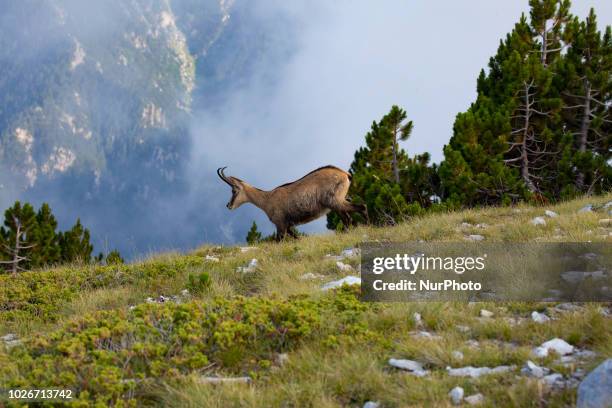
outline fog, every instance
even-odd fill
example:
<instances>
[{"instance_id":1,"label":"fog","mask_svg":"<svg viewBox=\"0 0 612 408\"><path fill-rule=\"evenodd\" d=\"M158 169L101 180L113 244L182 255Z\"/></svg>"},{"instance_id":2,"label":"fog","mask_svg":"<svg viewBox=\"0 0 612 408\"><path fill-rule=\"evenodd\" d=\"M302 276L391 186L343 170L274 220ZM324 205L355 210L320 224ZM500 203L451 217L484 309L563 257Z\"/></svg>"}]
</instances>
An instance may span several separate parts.
<instances>
[{"instance_id":1,"label":"fog","mask_svg":"<svg viewBox=\"0 0 612 408\"><path fill-rule=\"evenodd\" d=\"M225 243L242 242L253 219L266 235L274 228L263 213L249 204L231 212L224 207L231 195L228 187L216 177L215 169L228 165L227 172L265 190L298 178L316 168L330 163L347 170L373 120L379 120L395 103L405 109L415 125L411 138L401 146L411 155L429 151L435 163L443 159L442 149L451 137L454 118L475 100L476 77L528 7L527 0L391 1L373 3L369 1L237 0L215 55L197 52L199 68L191 113L185 124L189 135L179 149L183 174L177 174L177 188L139 208L136 200L99 205L95 196L84 202L67 200L66 189L84 188L85 181L77 186L57 181L54 188L25 195L37 204L47 200L57 214L62 228L68 228L78 216L91 229L97 251L118 248L129 258L160 250L192 248L204 242ZM67 59L73 54L74 42L46 33L47 14L55 12L51 2L28 20L28 24L12 15L0 16L0 34L14 33L14 39L1 54L29 66L52 48L65 46ZM75 0L65 1L70 21L91 44L107 44L112 54L113 42L128 21L120 19L116 8L99 5L94 10ZM572 12L584 19L590 7L596 8L600 29L612 21L612 2L604 0L573 1ZM119 112L107 121L116 127L129 127L129 113L111 91L97 104ZM0 203L5 207L23 195L7 182L10 169L0 162ZM217 0L203 2L170 2L173 8L218 7ZM325 218L299 228L308 233L325 232ZM139 174L126 174L127 192L132 182L137 195ZM215 72L229 73L216 78Z\"/></svg>"},{"instance_id":2,"label":"fog","mask_svg":"<svg viewBox=\"0 0 612 408\"><path fill-rule=\"evenodd\" d=\"M194 143L191 162L193 174L214 174L214 167L229 166L227 172L265 189L299 178L307 172L322 165L331 164L347 169L357 148L364 143L364 137L373 120L379 120L394 103L404 108L415 125L411 138L401 146L411 155L428 151L435 163L443 159L442 149L452 135L453 122L457 113L466 110L476 98L476 76L496 51L500 40L510 32L522 13L528 13L527 1L508 0L504 1L466 0L461 2L441 1L399 1L376 3L366 1L314 2L264 2L263 15L270 13L290 20L291 33L277 32L274 36L295 38L293 43L279 42L279 47L289 47L286 60L278 61L283 49L270 49L269 64L263 61L245 86L224 95L220 105L203 107L195 112L192 133ZM253 210L240 208L241 216L226 214L222 227L225 237L239 240L247 226L242 219L251 217L266 225L265 217ZM600 27L610 23L612 16L612 2L599 1L575 1L572 11L584 19L590 7L596 7ZM229 189L222 189L225 195L211 199L216 207L221 207L229 197ZM306 226L307 231L324 231L324 219ZM232 221L237 219L244 224L239 227ZM234 237L237 228L241 235Z\"/></svg>"}]
</instances>

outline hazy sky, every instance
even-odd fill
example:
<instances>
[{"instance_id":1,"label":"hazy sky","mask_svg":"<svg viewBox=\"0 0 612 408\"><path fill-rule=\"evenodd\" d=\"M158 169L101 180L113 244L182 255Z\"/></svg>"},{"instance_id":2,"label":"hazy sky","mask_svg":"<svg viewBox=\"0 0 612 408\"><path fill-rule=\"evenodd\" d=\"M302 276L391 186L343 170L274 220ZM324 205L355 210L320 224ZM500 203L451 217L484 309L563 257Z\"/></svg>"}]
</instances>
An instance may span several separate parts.
<instances>
[{"instance_id":1,"label":"hazy sky","mask_svg":"<svg viewBox=\"0 0 612 408\"><path fill-rule=\"evenodd\" d=\"M373 120L379 120L395 103L404 108L415 124L411 139L402 145L411 155L429 150L435 162L442 160L442 149L452 135L452 124L457 113L466 110L475 99L476 76L496 51L500 40L511 30L523 12L528 12L528 0L396 1L322 1L305 2L262 1L261 15L283 15L291 20L296 40L290 44L291 57L281 62L261 63L259 71L247 85L227 95L224 104L196 112L193 135L195 140L194 163L207 163L210 172L217 164L230 166L228 172L266 189L297 178L320 165L333 164L347 169L357 148L363 144L364 136ZM612 22L612 0L583 0L573 2L572 12L584 19L590 7L596 7L600 28ZM323 224L319 222L310 228L320 230ZM220 138L223 143L213 143L213 136ZM240 209L256 216L258 211ZM228 199L224 194L219 200L220 204Z\"/></svg>"}]
</instances>

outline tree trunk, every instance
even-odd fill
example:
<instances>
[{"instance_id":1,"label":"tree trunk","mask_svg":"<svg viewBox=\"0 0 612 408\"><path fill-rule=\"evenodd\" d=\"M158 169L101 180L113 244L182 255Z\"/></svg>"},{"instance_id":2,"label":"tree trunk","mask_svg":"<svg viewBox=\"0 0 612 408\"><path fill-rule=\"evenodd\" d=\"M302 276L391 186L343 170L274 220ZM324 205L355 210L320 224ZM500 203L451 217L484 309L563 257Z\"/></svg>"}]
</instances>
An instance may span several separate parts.
<instances>
[{"instance_id":1,"label":"tree trunk","mask_svg":"<svg viewBox=\"0 0 612 408\"><path fill-rule=\"evenodd\" d=\"M588 136L588 132L590 127L591 119L590 117L591 113L590 105L591 99L591 85L588 79L584 78L585 93L584 108L583 115L581 123L581 127L579 135L579 142L578 151L581 153L585 153L586 151ZM578 190L583 190L584 187L585 175L583 171L579 170L577 175L576 182L576 186Z\"/></svg>"},{"instance_id":2,"label":"tree trunk","mask_svg":"<svg viewBox=\"0 0 612 408\"><path fill-rule=\"evenodd\" d=\"M397 131L398 133L397 127L395 130L394 128L393 139L393 151L392 149L393 154L392 163L394 179L396 184L399 184L400 180L399 176L399 172L397 156L397 152L398 148L397 144Z\"/></svg>"},{"instance_id":3,"label":"tree trunk","mask_svg":"<svg viewBox=\"0 0 612 408\"><path fill-rule=\"evenodd\" d=\"M18 270L19 256L20 246L21 226L19 222L17 220L16 224L17 230L16 228L15 243L15 247L13 252L12 271L12 275L16 275Z\"/></svg>"},{"instance_id":4,"label":"tree trunk","mask_svg":"<svg viewBox=\"0 0 612 408\"><path fill-rule=\"evenodd\" d=\"M529 171L530 164L527 149L528 142L530 137L529 129L530 125L530 115L531 117L529 92L532 86L525 84L525 118L524 125L522 146L521 155L521 176L530 192L536 192L537 190L531 179Z\"/></svg>"}]
</instances>

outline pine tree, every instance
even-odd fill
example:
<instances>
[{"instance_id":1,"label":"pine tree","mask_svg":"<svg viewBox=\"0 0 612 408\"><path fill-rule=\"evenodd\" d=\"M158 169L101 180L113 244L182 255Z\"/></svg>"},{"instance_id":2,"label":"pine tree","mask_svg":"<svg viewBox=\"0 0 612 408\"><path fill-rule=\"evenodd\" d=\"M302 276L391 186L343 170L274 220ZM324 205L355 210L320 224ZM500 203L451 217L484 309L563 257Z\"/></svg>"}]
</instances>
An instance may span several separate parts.
<instances>
[{"instance_id":1,"label":"pine tree","mask_svg":"<svg viewBox=\"0 0 612 408\"><path fill-rule=\"evenodd\" d=\"M597 27L596 13L592 8L585 22L579 22L576 17L571 24L572 44L559 70L559 82L563 81L564 116L571 139L570 159L565 162L565 167L571 167L575 171L573 183L568 183L573 189L567 188L565 193L584 192L589 193L609 190L612 177L610 166L606 164L610 158L610 147L612 140L612 118L609 113L612 85L612 38L609 25L603 37Z\"/></svg>"},{"instance_id":2,"label":"pine tree","mask_svg":"<svg viewBox=\"0 0 612 408\"><path fill-rule=\"evenodd\" d=\"M0 261L0 263L8 267L8 270L14 274L27 269L31 262L31 255L32 249L36 246L33 242L32 232L36 227L36 215L33 208L29 203L22 204L17 200L14 205L5 211L4 227L0 233L3 237L3 248L1 249L3 256L6 260Z\"/></svg>"},{"instance_id":3,"label":"pine tree","mask_svg":"<svg viewBox=\"0 0 612 408\"><path fill-rule=\"evenodd\" d=\"M71 230L61 233L59 238L61 250L61 257L63 262L80 262L89 263L91 259L91 254L93 250L93 247L90 242L90 234L89 230L83 227L79 218Z\"/></svg>"},{"instance_id":4,"label":"pine tree","mask_svg":"<svg viewBox=\"0 0 612 408\"><path fill-rule=\"evenodd\" d=\"M394 180L398 185L400 182L399 157L399 141L405 141L410 137L413 127L413 121L406 121L407 116L405 111L394 104L389 112L383 120L383 126L391 133L392 147L392 165Z\"/></svg>"},{"instance_id":5,"label":"pine tree","mask_svg":"<svg viewBox=\"0 0 612 408\"><path fill-rule=\"evenodd\" d=\"M36 216L36 226L32 233L32 241L35 246L32 251L31 260L31 267L36 268L59 263L61 259L61 250L57 233L57 222L48 204L43 203Z\"/></svg>"},{"instance_id":6,"label":"pine tree","mask_svg":"<svg viewBox=\"0 0 612 408\"><path fill-rule=\"evenodd\" d=\"M106 265L115 265L124 264L125 262L123 258L121 256L118 250L114 250L110 252L109 252L105 260Z\"/></svg>"},{"instance_id":7,"label":"pine tree","mask_svg":"<svg viewBox=\"0 0 612 408\"><path fill-rule=\"evenodd\" d=\"M255 221L253 221L252 225L246 237L246 242L249 244L254 244L261 241L262 237L262 235L258 230L258 229L257 225Z\"/></svg>"}]
</instances>

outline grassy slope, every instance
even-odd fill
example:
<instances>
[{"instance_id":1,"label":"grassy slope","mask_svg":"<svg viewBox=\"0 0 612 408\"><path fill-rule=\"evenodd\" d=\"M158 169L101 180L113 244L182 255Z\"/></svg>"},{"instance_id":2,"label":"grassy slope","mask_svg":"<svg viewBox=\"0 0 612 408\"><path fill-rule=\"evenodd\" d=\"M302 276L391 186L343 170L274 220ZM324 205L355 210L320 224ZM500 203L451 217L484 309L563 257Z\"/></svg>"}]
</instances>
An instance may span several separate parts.
<instances>
[{"instance_id":1,"label":"grassy slope","mask_svg":"<svg viewBox=\"0 0 612 408\"><path fill-rule=\"evenodd\" d=\"M547 226L534 226L529 222L532 217L543 214L544 208L495 208L431 215L391 228L358 228L344 234L315 236L279 244L263 243L255 250L243 253L236 247L205 246L188 255L166 254L130 266L101 268L79 266L23 274L16 279L0 277L0 334L17 333L25 340L28 358L67 353L54 342L59 333L66 338L78 334L74 327L87 327L85 314L107 309L117 319L133 319L129 313L154 313L150 308L165 308L174 313L174 305L144 306L130 312L129 306L142 303L147 296L176 295L188 285L188 276L206 271L211 277L211 287L192 296L189 304L204 308L238 295L282 302L271 306L303 307L294 299L303 298L312 303L315 322L290 341L277 342L251 335L239 351L219 353L223 346L211 340L209 349L203 349L210 363L194 369L191 376L183 368L179 373L161 374L138 389L133 398L178 406L322 406L360 405L369 400L381 401L384 406L449 405L448 391L456 385L462 386L468 395L481 391L490 405L539 406L540 402L562 406L574 402L575 390L549 392L536 382L514 373L470 379L448 377L443 369L447 366L523 365L533 347L553 337L560 337L575 345L597 351L598 357L585 363L587 370L612 354L612 324L598 311L598 305L586 305L581 311L560 315L558 320L540 325L528 320L514 327L505 317L528 317L532 310L544 310L551 305L517 303L472 305L444 303L391 304L358 306L352 303L353 295L340 297L347 305L333 304L334 294L324 294L319 290L320 284L343 276L325 254L335 254L364 240L407 240L456 241L471 233L483 234L488 241L610 241L609 230L599 226L598 220L608 216L601 212L577 214L577 210L587 203L601 204L612 200L611 196L573 201L554 207L561 217L547 220ZM0 345L0 362L11 368L0 372L0 380L12 384L27 381L26 366L17 364L22 346L7 353ZM387 368L386 361L389 357L414 359L426 363L432 375L418 378ZM200 385L195 374L218 375L250 374L255 377L253 385ZM426 329L441 336L440 340L416 339L408 333L415 328L411 317L415 311L422 314ZM236 273L236 267L246 265L251 258L258 258L259 268L252 274ZM495 318L485 321L477 319L481 307L495 312ZM567 374L577 367L555 367L551 357L541 363ZM281 365L274 362L277 352L288 352L288 361ZM301 280L300 276L309 272L326 276L319 280ZM486 228L459 228L462 222L487 224ZM470 348L465 342L471 339L479 340L480 349ZM461 350L466 357L460 362L451 354L455 350ZM97 348L96 343L80 357L86 360ZM205 261L204 255L219 256L220 262ZM457 323L472 329L466 333L457 330ZM96 315L93 321L106 319L108 315ZM46 339L37 345L32 339Z\"/></svg>"}]
</instances>

